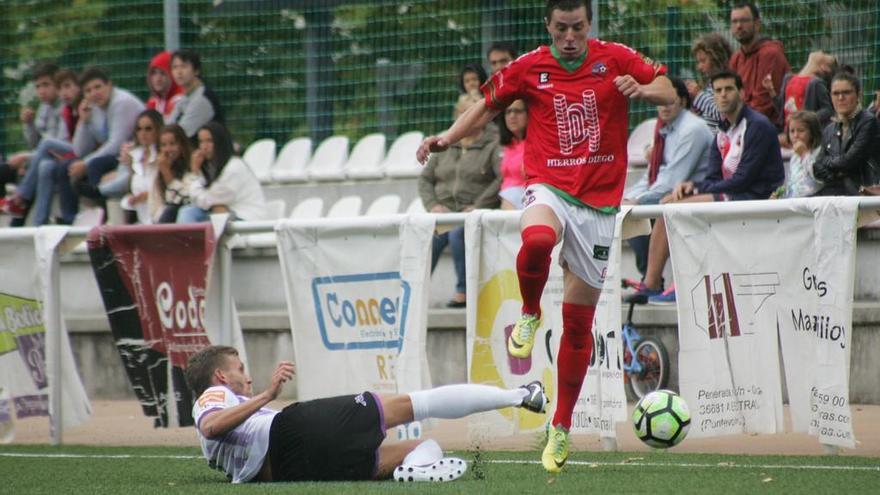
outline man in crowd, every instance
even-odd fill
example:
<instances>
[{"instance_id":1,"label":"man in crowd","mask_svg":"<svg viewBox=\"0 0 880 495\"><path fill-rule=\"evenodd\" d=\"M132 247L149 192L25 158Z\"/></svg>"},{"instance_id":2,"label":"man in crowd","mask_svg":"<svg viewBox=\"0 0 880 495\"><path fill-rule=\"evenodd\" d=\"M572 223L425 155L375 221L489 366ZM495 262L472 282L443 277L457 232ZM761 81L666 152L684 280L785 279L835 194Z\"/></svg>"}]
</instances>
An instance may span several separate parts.
<instances>
[{"instance_id":1,"label":"man in crowd","mask_svg":"<svg viewBox=\"0 0 880 495\"><path fill-rule=\"evenodd\" d=\"M505 67L516 58L517 55L516 50L512 44L505 42L496 42L491 45L487 51L487 60L490 66L491 74L495 73L499 70Z\"/></svg>"},{"instance_id":2,"label":"man in crowd","mask_svg":"<svg viewBox=\"0 0 880 495\"><path fill-rule=\"evenodd\" d=\"M147 83L150 95L146 103L146 108L156 110L162 114L166 123L170 123L175 104L182 98L183 88L174 81L171 71L171 63L172 51L162 51L153 57L149 63L147 75Z\"/></svg>"}]
</instances>

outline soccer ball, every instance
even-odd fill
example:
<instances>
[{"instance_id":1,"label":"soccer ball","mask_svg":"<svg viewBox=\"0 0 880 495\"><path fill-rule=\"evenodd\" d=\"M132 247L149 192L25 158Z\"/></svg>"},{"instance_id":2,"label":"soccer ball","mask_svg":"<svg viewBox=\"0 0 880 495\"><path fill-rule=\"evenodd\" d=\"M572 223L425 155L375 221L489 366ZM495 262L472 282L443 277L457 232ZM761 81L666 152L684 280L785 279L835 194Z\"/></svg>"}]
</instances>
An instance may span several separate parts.
<instances>
[{"instance_id":1,"label":"soccer ball","mask_svg":"<svg viewBox=\"0 0 880 495\"><path fill-rule=\"evenodd\" d=\"M638 438L648 445L655 448L669 448L681 442L687 434L690 424L690 414L687 404L677 393L667 390L660 390L649 393L640 400L636 406L632 416L634 430Z\"/></svg>"}]
</instances>

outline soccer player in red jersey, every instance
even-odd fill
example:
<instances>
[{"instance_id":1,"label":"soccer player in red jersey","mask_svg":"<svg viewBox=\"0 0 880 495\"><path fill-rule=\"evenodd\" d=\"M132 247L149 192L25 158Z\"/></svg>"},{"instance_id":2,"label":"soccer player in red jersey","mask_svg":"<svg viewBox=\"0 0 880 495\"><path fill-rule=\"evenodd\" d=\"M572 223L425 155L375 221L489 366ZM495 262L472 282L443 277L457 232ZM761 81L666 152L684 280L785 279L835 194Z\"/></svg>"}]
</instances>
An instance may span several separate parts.
<instances>
[{"instance_id":1,"label":"soccer player in red jersey","mask_svg":"<svg viewBox=\"0 0 880 495\"><path fill-rule=\"evenodd\" d=\"M663 66L655 63L626 46L587 38L593 17L589 0L547 0L545 24L553 43L525 54L494 75L482 88L485 99L460 116L444 134L425 138L416 155L423 164L431 152L440 152L486 123L515 100L522 99L527 103L529 121L524 159L527 182L521 225L522 244L516 262L523 304L522 314L508 341L508 352L515 357L527 357L531 352L536 332L541 323L540 300L549 272L552 248L562 240L561 263L564 275L563 330L558 357L558 403L541 461L548 472L559 472L568 458L570 419L585 376L592 349L592 320L601 290L613 232L614 214L619 206L626 178L627 160L626 154L628 99L642 99L653 105L669 104L677 97Z\"/></svg>"}]
</instances>

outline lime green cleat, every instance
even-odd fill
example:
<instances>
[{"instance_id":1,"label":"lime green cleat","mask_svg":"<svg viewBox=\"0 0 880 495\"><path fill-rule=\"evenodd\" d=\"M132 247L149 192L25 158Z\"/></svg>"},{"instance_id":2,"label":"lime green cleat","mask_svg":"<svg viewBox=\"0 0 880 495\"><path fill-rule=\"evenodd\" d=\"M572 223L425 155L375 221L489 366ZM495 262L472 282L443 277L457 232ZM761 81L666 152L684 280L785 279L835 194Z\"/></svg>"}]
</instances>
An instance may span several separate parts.
<instances>
[{"instance_id":1,"label":"lime green cleat","mask_svg":"<svg viewBox=\"0 0 880 495\"><path fill-rule=\"evenodd\" d=\"M548 435L548 442L542 454L542 463L546 471L550 473L559 473L566 462L569 454L569 431L560 425L549 428Z\"/></svg>"},{"instance_id":2,"label":"lime green cleat","mask_svg":"<svg viewBox=\"0 0 880 495\"><path fill-rule=\"evenodd\" d=\"M509 337L507 345L509 354L516 358L525 358L529 357L532 351L535 337L537 330L541 323L538 317L533 315L523 314L517 322Z\"/></svg>"}]
</instances>

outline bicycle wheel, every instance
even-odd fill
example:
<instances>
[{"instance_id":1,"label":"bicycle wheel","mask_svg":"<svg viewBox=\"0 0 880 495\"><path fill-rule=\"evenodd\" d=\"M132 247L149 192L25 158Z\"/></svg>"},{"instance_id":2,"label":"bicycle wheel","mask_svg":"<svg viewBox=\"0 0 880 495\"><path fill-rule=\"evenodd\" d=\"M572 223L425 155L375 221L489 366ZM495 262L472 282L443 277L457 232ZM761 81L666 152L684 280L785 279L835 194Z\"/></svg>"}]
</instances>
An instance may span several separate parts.
<instances>
[{"instance_id":1,"label":"bicycle wheel","mask_svg":"<svg viewBox=\"0 0 880 495\"><path fill-rule=\"evenodd\" d=\"M660 340L652 337L648 337L641 340L636 346L633 358L637 359L642 365L642 372L630 374L627 383L631 393L638 399L655 390L663 389L667 387L669 379L670 368L668 354L664 346Z\"/></svg>"}]
</instances>

